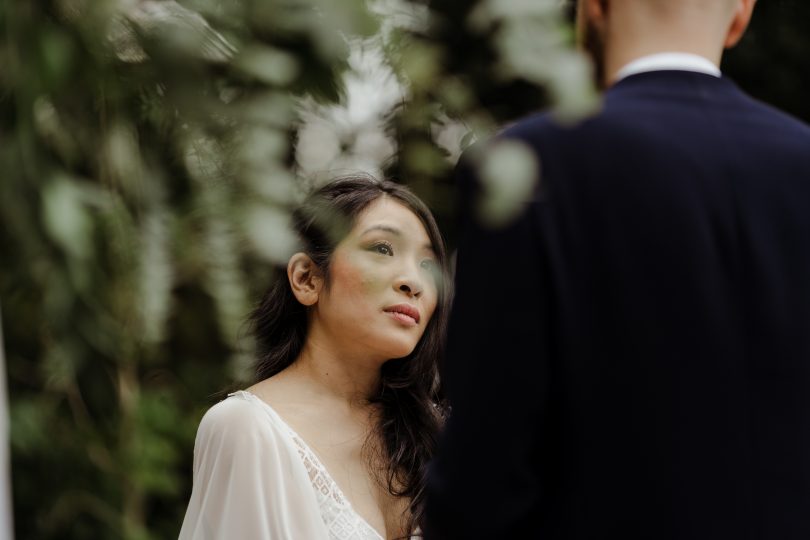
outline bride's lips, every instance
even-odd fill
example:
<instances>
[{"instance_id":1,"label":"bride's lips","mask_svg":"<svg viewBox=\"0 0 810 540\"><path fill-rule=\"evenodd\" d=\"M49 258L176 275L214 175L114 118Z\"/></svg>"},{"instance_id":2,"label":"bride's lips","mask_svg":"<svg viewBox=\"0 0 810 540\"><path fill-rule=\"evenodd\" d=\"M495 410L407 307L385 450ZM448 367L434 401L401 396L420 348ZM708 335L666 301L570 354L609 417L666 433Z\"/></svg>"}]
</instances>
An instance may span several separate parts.
<instances>
[{"instance_id":1,"label":"bride's lips","mask_svg":"<svg viewBox=\"0 0 810 540\"><path fill-rule=\"evenodd\" d=\"M419 323L420 319L420 314L418 309L408 304L398 304L385 308L383 311L392 315L396 319L404 324L415 325Z\"/></svg>"}]
</instances>

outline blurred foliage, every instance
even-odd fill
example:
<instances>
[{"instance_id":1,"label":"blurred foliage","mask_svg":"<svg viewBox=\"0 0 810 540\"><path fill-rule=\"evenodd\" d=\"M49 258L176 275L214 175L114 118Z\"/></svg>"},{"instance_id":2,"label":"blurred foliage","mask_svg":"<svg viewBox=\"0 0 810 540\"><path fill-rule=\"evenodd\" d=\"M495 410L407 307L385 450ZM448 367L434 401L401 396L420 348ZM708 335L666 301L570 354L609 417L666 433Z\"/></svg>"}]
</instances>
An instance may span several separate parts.
<instances>
[{"instance_id":1,"label":"blurred foliage","mask_svg":"<svg viewBox=\"0 0 810 540\"><path fill-rule=\"evenodd\" d=\"M424 24L416 24L397 34L388 48L389 56L406 83L410 95L392 117L391 128L398 142L399 158L386 170L390 176L407 179L416 192L430 202L451 245L455 242L453 219L454 211L450 170L458 155L449 155L435 137L442 125L460 120L467 131L461 143L462 149L477 139L491 134L500 126L525 114L551 106L563 121L574 121L598 108L598 100L590 80L592 70L584 57L573 49L574 39L571 21L566 21L565 3L558 0L513 1L507 0L483 0L476 2L461 0L433 0L424 14ZM510 185L495 182L492 186L499 201L507 203L515 197L509 196ZM510 208L497 204L488 209L497 215L508 214Z\"/></svg>"},{"instance_id":2,"label":"blurred foliage","mask_svg":"<svg viewBox=\"0 0 810 540\"><path fill-rule=\"evenodd\" d=\"M361 1L343 1L337 11L332 0L237 1L85 1L19 2L2 3L0 53L0 168L0 250L3 262L0 283L6 326L11 412L12 463L16 529L19 538L168 538L177 535L188 495L192 441L201 413L234 381L244 381L250 374L251 344L239 334L252 301L269 281L268 262L285 259L295 245L287 226L287 210L299 194L291 163L296 98L305 94L323 100L340 99L339 79L348 53L344 35L369 35L378 25Z\"/></svg>"},{"instance_id":3,"label":"blurred foliage","mask_svg":"<svg viewBox=\"0 0 810 540\"><path fill-rule=\"evenodd\" d=\"M551 105L564 120L592 109L595 104L586 63L572 51L572 34L557 0L408 1L310 0L4 0L0 1L0 298L4 314L10 400L14 507L17 538L72 539L107 538L147 539L177 537L190 490L193 437L203 410L249 378L253 346L244 331L245 315L272 278L271 263L285 259L296 244L287 227L288 211L309 181L299 178L294 156L302 102L339 103L352 40L376 40L405 92L385 121L396 156L383 165L388 174L410 185L431 203L452 240L452 191L448 172L459 149L518 116ZM808 120L810 111L801 91L807 87L810 40L802 30L810 8L804 0L762 0L750 35L724 66L748 91ZM494 163L492 190L502 167L530 177L513 163L520 148L504 148ZM395 25L378 4L395 3L407 16ZM442 144L440 132L451 124L452 145Z\"/></svg>"}]
</instances>

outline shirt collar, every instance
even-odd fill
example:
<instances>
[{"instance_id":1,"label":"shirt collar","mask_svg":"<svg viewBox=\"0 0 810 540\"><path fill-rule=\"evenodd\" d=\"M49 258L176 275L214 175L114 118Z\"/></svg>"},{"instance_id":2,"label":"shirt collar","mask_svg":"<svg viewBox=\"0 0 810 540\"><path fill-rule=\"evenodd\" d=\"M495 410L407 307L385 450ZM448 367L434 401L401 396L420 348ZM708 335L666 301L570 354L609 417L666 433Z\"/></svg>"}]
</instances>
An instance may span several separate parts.
<instances>
[{"instance_id":1,"label":"shirt collar","mask_svg":"<svg viewBox=\"0 0 810 540\"><path fill-rule=\"evenodd\" d=\"M667 70L688 71L704 73L717 77L721 77L721 71L715 64L704 57L688 53L668 52L649 55L637 59L627 64L618 71L614 79L614 83L632 75L646 72Z\"/></svg>"}]
</instances>

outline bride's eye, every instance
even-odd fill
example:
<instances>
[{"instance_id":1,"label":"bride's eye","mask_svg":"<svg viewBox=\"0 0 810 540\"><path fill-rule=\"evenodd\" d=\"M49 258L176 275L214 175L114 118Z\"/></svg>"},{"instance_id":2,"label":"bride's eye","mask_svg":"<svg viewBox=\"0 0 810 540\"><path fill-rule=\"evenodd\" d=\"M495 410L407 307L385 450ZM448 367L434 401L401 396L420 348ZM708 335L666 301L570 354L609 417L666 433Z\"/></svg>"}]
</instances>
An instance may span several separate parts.
<instances>
[{"instance_id":1,"label":"bride's eye","mask_svg":"<svg viewBox=\"0 0 810 540\"><path fill-rule=\"evenodd\" d=\"M381 242L380 243L376 243L371 246L371 250L383 255L393 256L393 249L391 245L387 243Z\"/></svg>"}]
</instances>

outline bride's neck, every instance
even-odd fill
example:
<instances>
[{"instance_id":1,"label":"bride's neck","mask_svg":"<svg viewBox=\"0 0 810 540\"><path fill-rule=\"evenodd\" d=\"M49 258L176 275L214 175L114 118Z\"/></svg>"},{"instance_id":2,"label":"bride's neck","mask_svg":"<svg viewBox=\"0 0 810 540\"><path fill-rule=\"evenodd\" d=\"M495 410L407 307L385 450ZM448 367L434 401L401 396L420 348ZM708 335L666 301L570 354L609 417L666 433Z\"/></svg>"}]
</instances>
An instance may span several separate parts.
<instances>
[{"instance_id":1,"label":"bride's neck","mask_svg":"<svg viewBox=\"0 0 810 540\"><path fill-rule=\"evenodd\" d=\"M322 344L316 339L308 339L295 362L285 371L287 376L295 377L311 386L320 397L345 403L353 409L367 407L369 398L377 391L380 380L380 367L378 363L366 358L351 357Z\"/></svg>"}]
</instances>

